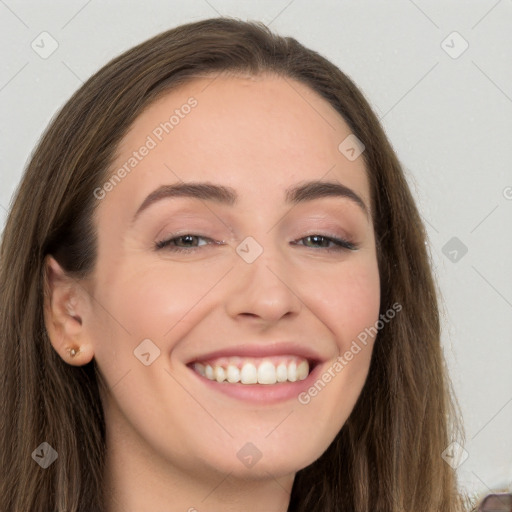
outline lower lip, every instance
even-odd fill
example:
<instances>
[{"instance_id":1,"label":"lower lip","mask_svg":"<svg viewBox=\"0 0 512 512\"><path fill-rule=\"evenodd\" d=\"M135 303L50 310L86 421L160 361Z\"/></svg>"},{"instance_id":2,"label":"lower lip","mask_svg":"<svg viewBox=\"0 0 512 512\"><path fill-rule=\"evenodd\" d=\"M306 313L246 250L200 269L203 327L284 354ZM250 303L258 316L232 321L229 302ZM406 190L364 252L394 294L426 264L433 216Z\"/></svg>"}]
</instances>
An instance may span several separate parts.
<instances>
[{"instance_id":1,"label":"lower lip","mask_svg":"<svg viewBox=\"0 0 512 512\"><path fill-rule=\"evenodd\" d=\"M316 364L306 379L294 382L286 382L274 384L250 384L232 383L224 382L220 383L209 379L200 375L191 368L188 369L202 382L211 389L222 393L228 396L247 402L256 403L262 405L269 405L292 399L298 399L298 395L308 389L316 380L321 368L322 364Z\"/></svg>"}]
</instances>

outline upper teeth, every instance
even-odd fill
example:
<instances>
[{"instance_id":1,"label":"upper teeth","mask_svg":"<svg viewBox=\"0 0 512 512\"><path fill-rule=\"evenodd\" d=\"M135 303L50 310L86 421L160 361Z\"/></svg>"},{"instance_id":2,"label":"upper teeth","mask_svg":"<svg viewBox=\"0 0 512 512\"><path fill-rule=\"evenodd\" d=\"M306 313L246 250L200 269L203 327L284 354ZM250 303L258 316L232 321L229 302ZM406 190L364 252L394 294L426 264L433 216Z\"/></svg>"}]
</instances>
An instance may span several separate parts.
<instances>
[{"instance_id":1,"label":"upper teeth","mask_svg":"<svg viewBox=\"0 0 512 512\"><path fill-rule=\"evenodd\" d=\"M193 365L195 371L210 380L215 380L220 383L226 381L230 383L255 384L275 384L279 382L303 380L309 375L309 365L307 360L294 356L290 356L285 359L280 357L281 361L275 361L275 358L256 359L224 358L216 363L204 364L197 362Z\"/></svg>"}]
</instances>

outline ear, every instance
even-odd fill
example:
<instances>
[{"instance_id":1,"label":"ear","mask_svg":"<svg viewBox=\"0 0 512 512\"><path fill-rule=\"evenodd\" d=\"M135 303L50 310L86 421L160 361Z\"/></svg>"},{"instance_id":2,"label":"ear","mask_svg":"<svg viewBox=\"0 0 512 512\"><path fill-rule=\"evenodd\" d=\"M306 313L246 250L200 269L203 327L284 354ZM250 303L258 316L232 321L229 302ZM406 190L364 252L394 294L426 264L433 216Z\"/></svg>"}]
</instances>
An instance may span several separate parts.
<instances>
[{"instance_id":1,"label":"ear","mask_svg":"<svg viewBox=\"0 0 512 512\"><path fill-rule=\"evenodd\" d=\"M67 275L52 255L47 255L44 262L44 321L52 346L65 362L79 366L86 364L92 360L94 353L93 346L87 336L84 321L90 311L90 298L84 287L75 279ZM77 355L73 355L73 348Z\"/></svg>"}]
</instances>

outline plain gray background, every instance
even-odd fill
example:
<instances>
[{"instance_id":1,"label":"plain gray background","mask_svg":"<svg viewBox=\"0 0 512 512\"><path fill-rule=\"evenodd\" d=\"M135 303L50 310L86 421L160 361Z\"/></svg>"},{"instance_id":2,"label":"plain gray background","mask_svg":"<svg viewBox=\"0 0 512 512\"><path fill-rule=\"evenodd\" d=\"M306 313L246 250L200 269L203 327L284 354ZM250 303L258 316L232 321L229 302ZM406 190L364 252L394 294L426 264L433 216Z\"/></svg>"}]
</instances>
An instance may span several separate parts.
<instances>
[{"instance_id":1,"label":"plain gray background","mask_svg":"<svg viewBox=\"0 0 512 512\"><path fill-rule=\"evenodd\" d=\"M91 0L47 2L0 0L1 77L0 229L4 224L9 202L33 148L52 117L84 80L119 53L158 33L183 23L221 15L264 21L280 35L289 35L332 60L358 84L379 116L404 167L428 229L432 261L444 301L443 344L455 390L462 409L467 438L463 448L456 447L459 479L471 493L485 493L500 487L512 487L512 215L512 66L512 0L458 2L397 0L392 2L276 0L251 1L217 0L123 2Z\"/></svg>"}]
</instances>

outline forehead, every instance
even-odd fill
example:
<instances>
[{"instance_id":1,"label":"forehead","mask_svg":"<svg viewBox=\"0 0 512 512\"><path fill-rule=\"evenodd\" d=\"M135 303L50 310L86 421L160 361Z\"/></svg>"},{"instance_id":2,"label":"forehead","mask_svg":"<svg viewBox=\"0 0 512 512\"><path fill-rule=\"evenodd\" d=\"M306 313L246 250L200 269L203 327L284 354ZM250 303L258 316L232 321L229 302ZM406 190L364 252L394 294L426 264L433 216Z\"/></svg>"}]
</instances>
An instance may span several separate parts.
<instances>
[{"instance_id":1,"label":"forehead","mask_svg":"<svg viewBox=\"0 0 512 512\"><path fill-rule=\"evenodd\" d=\"M162 95L137 118L119 145L116 158L110 171L112 176L121 174L110 189L100 208L126 219L152 190L159 186L184 181L203 181L220 182L237 190L242 204L252 207L260 207L263 198L270 205L284 202L284 191L291 185L305 180L322 179L339 182L353 189L369 204L368 182L363 157L350 162L337 147L352 131L330 104L307 86L293 79L273 76L244 77L224 76L209 76L196 79Z\"/></svg>"}]
</instances>

